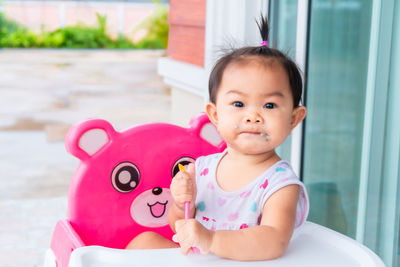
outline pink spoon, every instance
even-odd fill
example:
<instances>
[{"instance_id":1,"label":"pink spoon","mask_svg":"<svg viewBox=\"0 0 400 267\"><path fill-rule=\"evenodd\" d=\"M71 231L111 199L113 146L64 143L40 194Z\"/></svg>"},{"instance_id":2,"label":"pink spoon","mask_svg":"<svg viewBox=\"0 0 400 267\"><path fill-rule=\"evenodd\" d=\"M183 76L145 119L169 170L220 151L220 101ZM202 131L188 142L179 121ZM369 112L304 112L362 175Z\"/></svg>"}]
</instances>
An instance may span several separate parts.
<instances>
[{"instance_id":1,"label":"pink spoon","mask_svg":"<svg viewBox=\"0 0 400 267\"><path fill-rule=\"evenodd\" d=\"M190 201L186 201L185 204L185 219L190 219ZM199 253L200 251L197 247L193 247L191 248L193 253ZM178 166L180 171L186 171L185 167L183 165L179 164Z\"/></svg>"}]
</instances>

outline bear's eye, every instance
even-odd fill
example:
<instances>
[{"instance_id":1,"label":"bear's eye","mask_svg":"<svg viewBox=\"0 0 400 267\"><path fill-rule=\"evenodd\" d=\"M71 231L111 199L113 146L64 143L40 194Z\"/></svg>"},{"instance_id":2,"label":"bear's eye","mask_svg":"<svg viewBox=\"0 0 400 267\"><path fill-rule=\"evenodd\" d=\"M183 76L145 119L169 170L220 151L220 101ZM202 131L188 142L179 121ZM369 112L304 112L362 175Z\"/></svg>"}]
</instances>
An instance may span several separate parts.
<instances>
[{"instance_id":1,"label":"bear's eye","mask_svg":"<svg viewBox=\"0 0 400 267\"><path fill-rule=\"evenodd\" d=\"M181 164L184 166L195 162L195 159L191 158L193 157L183 157L179 159L174 163L171 174L173 178L179 171L179 169L178 165Z\"/></svg>"},{"instance_id":2,"label":"bear's eye","mask_svg":"<svg viewBox=\"0 0 400 267\"><path fill-rule=\"evenodd\" d=\"M130 162L122 162L117 165L113 170L112 174L111 175L111 181L114 188L119 192L124 193L128 193L132 191L138 186L140 179L140 174L139 170L136 165Z\"/></svg>"}]
</instances>

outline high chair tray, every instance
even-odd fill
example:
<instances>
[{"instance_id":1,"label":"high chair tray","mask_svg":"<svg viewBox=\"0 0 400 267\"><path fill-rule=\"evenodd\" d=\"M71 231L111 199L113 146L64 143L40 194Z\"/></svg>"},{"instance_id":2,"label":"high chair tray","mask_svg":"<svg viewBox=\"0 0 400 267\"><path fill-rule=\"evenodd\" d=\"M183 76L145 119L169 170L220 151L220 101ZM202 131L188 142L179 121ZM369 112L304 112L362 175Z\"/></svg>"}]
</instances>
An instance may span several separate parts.
<instances>
[{"instance_id":1,"label":"high chair tray","mask_svg":"<svg viewBox=\"0 0 400 267\"><path fill-rule=\"evenodd\" d=\"M237 266L265 266L284 267L303 266L312 267L349 266L353 267L360 266L364 267L381 266L385 266L383 262L368 248L341 234L319 225L307 221L303 226L296 230L286 252L281 258L267 261L246 262L234 261L220 258L214 255L209 255L193 254L186 256L181 254L179 249L135 250L124 250L114 249L96 246L89 246L76 249L71 255L69 267L109 267L162 266L168 266L175 267L182 266L201 267L224 266L234 267Z\"/></svg>"}]
</instances>

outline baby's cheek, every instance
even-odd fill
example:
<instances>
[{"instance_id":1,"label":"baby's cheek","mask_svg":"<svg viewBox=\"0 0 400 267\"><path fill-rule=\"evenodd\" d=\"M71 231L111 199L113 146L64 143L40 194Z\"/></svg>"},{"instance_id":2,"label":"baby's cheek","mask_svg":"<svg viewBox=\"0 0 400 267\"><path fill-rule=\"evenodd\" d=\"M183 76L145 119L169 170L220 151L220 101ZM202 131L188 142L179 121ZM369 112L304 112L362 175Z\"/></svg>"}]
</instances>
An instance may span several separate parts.
<instances>
[{"instance_id":1,"label":"baby's cheek","mask_svg":"<svg viewBox=\"0 0 400 267\"><path fill-rule=\"evenodd\" d=\"M280 130L280 134L286 135L289 135L291 131L291 126L292 120L291 116L285 116L283 117L282 117L278 120L275 121L275 128Z\"/></svg>"},{"instance_id":2,"label":"baby's cheek","mask_svg":"<svg viewBox=\"0 0 400 267\"><path fill-rule=\"evenodd\" d=\"M234 126L230 127L228 126L230 125L223 124L225 125L221 125L217 128L218 132L223 140L228 141L226 140L231 140L234 136Z\"/></svg>"},{"instance_id":3,"label":"baby's cheek","mask_svg":"<svg viewBox=\"0 0 400 267\"><path fill-rule=\"evenodd\" d=\"M279 124L271 127L270 131L270 135L272 142L276 144L278 146L284 142L287 137L291 134L291 129L290 124Z\"/></svg>"}]
</instances>

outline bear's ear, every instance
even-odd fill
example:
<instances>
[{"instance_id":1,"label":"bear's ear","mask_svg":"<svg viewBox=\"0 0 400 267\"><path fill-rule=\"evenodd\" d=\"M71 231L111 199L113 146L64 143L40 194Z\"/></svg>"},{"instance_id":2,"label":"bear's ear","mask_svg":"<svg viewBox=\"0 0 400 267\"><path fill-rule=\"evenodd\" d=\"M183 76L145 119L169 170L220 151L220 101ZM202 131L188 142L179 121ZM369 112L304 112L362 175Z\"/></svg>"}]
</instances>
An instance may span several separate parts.
<instances>
[{"instance_id":1,"label":"bear's ear","mask_svg":"<svg viewBox=\"0 0 400 267\"><path fill-rule=\"evenodd\" d=\"M96 153L108 143L112 140L116 132L109 122L103 120L97 119L93 119L78 123L72 126L69 130L66 136L65 141L65 145L68 152L78 158L82 160L92 157Z\"/></svg>"},{"instance_id":2,"label":"bear's ear","mask_svg":"<svg viewBox=\"0 0 400 267\"><path fill-rule=\"evenodd\" d=\"M206 114L206 113L203 112L198 115L192 118L190 122L190 127L194 129L197 134L203 139L209 143L216 147L221 147L225 146L225 143L218 132L216 127L211 122Z\"/></svg>"}]
</instances>

